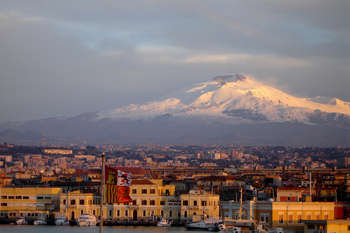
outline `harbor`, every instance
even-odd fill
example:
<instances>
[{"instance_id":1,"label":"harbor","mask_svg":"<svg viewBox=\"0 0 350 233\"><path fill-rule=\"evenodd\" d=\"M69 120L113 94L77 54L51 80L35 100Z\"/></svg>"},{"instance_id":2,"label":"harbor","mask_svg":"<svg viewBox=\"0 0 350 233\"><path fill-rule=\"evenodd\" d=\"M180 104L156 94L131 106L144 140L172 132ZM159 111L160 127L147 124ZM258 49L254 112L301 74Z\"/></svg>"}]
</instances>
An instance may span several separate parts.
<instances>
[{"instance_id":1,"label":"harbor","mask_svg":"<svg viewBox=\"0 0 350 233\"><path fill-rule=\"evenodd\" d=\"M48 226L42 225L38 226L30 225L0 225L0 229L1 233L11 233L15 232L20 233L45 233L49 232L52 233L95 233L99 232L99 227L82 227L60 226ZM182 227L155 227L149 226L151 227L135 226L105 226L103 230L106 233L115 233L119 232L132 233L157 233L166 232L170 233L181 232L187 232L186 228ZM207 231L205 231L195 231L199 233Z\"/></svg>"}]
</instances>

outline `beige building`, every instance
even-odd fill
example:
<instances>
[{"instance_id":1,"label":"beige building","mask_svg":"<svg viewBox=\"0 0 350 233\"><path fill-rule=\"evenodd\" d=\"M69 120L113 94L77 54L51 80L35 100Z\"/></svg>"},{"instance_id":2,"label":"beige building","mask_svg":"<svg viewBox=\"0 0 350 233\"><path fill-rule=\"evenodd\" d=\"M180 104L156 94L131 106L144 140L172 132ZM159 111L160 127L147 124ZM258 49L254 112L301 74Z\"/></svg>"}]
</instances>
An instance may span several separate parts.
<instances>
[{"instance_id":1,"label":"beige building","mask_svg":"<svg viewBox=\"0 0 350 233\"><path fill-rule=\"evenodd\" d=\"M307 233L321 232L334 233L350 233L350 220L321 220L315 221L317 220L311 221L313 220L309 221L305 221L304 228L304 232Z\"/></svg>"},{"instance_id":2,"label":"beige building","mask_svg":"<svg viewBox=\"0 0 350 233\"><path fill-rule=\"evenodd\" d=\"M242 219L254 220L269 227L282 227L294 231L302 231L304 228L304 221L314 220L315 221L321 221L334 220L335 203L331 202L294 202L288 201L284 202L264 201L247 201L242 203L241 213ZM226 218L239 219L240 209L240 205L238 202L230 201L221 201L222 215Z\"/></svg>"},{"instance_id":3,"label":"beige building","mask_svg":"<svg viewBox=\"0 0 350 233\"><path fill-rule=\"evenodd\" d=\"M162 180L134 179L130 187L130 195L133 202L128 204L105 204L103 210L103 214L105 219L125 221L133 220L150 221L164 217L175 220L179 218L179 212L180 204L178 200L175 196L175 185L163 185ZM60 200L60 214L65 215L70 219L78 218L83 214L89 214L99 216L100 214L100 197L91 193L82 193L79 191L74 191L66 194L62 194Z\"/></svg>"},{"instance_id":4,"label":"beige building","mask_svg":"<svg viewBox=\"0 0 350 233\"><path fill-rule=\"evenodd\" d=\"M6 217L14 219L17 217L25 217L28 219L36 219L42 217L46 217L59 211L59 198L62 191L61 188L35 187L16 188L10 187L0 187L0 217Z\"/></svg>"},{"instance_id":5,"label":"beige building","mask_svg":"<svg viewBox=\"0 0 350 233\"><path fill-rule=\"evenodd\" d=\"M220 198L218 194L211 194L202 190L190 190L189 194L184 194L180 195L181 207L181 213L180 215L181 221L190 221L194 220L197 221L201 218L219 218L220 214Z\"/></svg>"}]
</instances>

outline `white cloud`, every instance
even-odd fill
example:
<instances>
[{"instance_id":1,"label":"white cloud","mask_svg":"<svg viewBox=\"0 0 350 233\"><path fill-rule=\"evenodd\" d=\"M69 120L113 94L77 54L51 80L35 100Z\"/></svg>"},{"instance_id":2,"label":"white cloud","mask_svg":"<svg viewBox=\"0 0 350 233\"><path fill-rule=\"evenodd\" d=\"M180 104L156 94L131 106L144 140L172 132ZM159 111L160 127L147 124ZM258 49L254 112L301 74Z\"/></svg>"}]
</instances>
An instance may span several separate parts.
<instances>
[{"instance_id":1,"label":"white cloud","mask_svg":"<svg viewBox=\"0 0 350 233\"><path fill-rule=\"evenodd\" d=\"M184 59L183 62L188 63L219 63L226 64L224 63L237 64L249 63L254 64L265 64L269 66L284 67L303 67L310 66L311 63L304 59L300 59L289 57L285 57L276 55L266 54L244 54L200 54L191 56Z\"/></svg>"}]
</instances>

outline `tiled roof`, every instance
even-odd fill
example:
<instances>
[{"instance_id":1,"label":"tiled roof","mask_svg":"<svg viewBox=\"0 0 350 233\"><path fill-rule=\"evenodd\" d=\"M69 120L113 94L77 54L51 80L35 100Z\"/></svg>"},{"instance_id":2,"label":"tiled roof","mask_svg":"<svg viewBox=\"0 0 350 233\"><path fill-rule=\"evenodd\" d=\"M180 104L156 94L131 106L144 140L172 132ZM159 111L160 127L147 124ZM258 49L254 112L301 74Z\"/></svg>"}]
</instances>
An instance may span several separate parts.
<instances>
[{"instance_id":1,"label":"tiled roof","mask_svg":"<svg viewBox=\"0 0 350 233\"><path fill-rule=\"evenodd\" d=\"M155 184L150 181L146 179L132 179L131 184L132 185L152 185Z\"/></svg>"}]
</instances>

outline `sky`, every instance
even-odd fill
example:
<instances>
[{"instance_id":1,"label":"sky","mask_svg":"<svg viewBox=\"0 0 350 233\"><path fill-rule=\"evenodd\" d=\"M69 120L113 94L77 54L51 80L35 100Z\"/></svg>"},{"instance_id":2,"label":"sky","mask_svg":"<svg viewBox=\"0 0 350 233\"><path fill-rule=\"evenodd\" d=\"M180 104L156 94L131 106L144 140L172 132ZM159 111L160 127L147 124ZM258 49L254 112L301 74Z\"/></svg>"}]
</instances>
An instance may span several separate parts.
<instances>
[{"instance_id":1,"label":"sky","mask_svg":"<svg viewBox=\"0 0 350 233\"><path fill-rule=\"evenodd\" d=\"M155 100L176 90L209 80L218 75L237 73L253 76L258 80L275 86L291 94L304 97L314 97L318 96L335 97L350 102L350 0L295 0L291 1L271 0L172 0L140 0L130 1L108 0L61 0L57 1L41 0L0 0L0 122L17 121L63 116L73 116L83 113L111 109L133 103L139 104Z\"/></svg>"}]
</instances>

